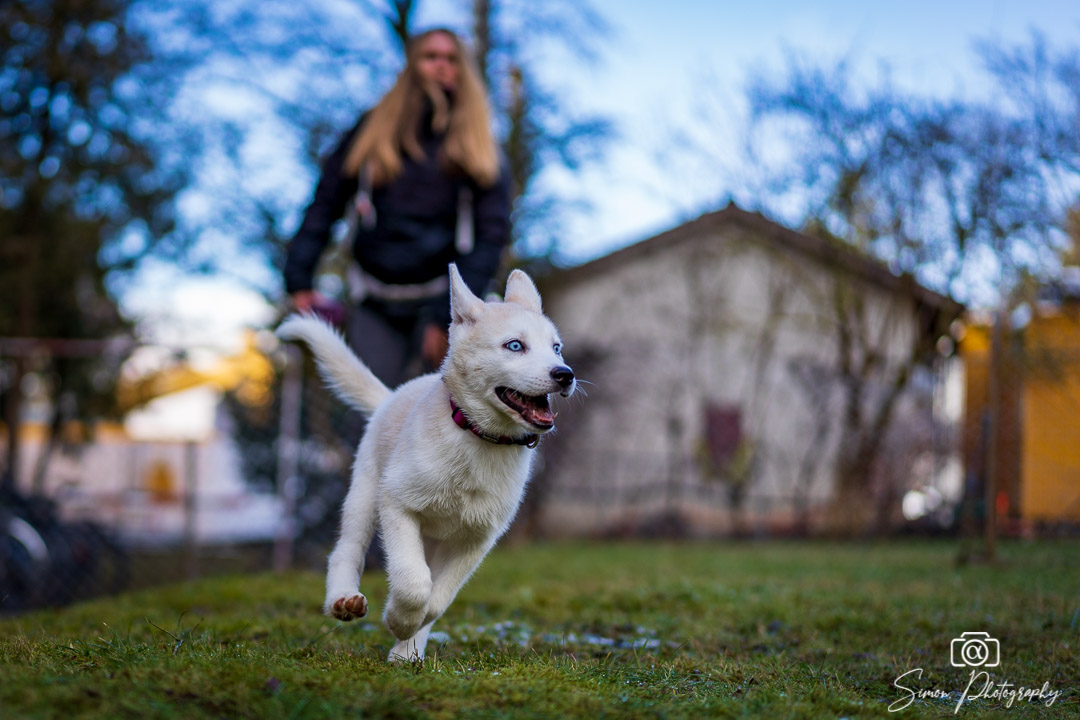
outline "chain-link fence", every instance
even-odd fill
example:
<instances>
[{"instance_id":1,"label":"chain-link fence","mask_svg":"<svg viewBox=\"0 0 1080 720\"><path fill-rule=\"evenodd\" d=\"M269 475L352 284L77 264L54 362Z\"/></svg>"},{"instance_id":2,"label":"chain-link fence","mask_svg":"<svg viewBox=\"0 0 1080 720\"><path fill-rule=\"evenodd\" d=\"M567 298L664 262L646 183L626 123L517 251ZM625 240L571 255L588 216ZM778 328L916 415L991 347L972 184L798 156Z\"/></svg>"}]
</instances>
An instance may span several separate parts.
<instances>
[{"instance_id":1,"label":"chain-link fence","mask_svg":"<svg viewBox=\"0 0 1080 720\"><path fill-rule=\"evenodd\" d=\"M333 539L362 419L329 395L298 348L279 347L263 355L274 371L254 384L242 374L167 368L143 385L138 403L121 422L56 422L47 363L18 363L0 354L0 388L10 400L12 384L19 382L21 423L3 425L0 467L6 469L0 497L0 613L64 603L100 594L226 572L263 571L291 567L322 568Z\"/></svg>"},{"instance_id":2,"label":"chain-link fence","mask_svg":"<svg viewBox=\"0 0 1080 720\"><path fill-rule=\"evenodd\" d=\"M819 534L887 534L966 535L992 546L994 539L1080 531L1080 307L1043 307L1021 327L1000 326L995 340L990 318L972 318L954 353L911 378L859 479L860 492L839 492L845 450L855 444L840 422L842 407L824 404L820 416L773 433L735 406L715 408L705 403L698 423L685 407L703 399L680 400L678 416L662 407L639 408L627 401L626 383L592 390L583 407L568 409L557 437L545 442L546 456L524 509L531 531L558 535L635 536L801 536ZM797 402L783 401L767 420L784 419L797 413ZM634 408L634 423L614 415L612 408ZM818 375L814 385L828 398L829 378ZM602 362L591 373L602 378ZM843 522L857 514L858 525Z\"/></svg>"},{"instance_id":3,"label":"chain-link fence","mask_svg":"<svg viewBox=\"0 0 1080 720\"><path fill-rule=\"evenodd\" d=\"M363 420L326 391L310 363L298 348L277 346L261 353L273 371L253 385L240 374L209 379L205 373L184 390L170 385L127 414L124 424L58 422L45 364L16 363L12 352L0 353L0 391L9 402L15 382L21 395L20 424L4 423L0 467L18 470L6 474L0 501L0 613L64 603L103 593L213 574L299 567L321 569L336 534L337 522ZM971 324L955 358L914 383L913 399L897 413L866 484L874 530L1018 535L1076 530L1080 522L1080 326L1074 314L1032 321L1024 329L1003 329L995 342L988 325ZM829 509L837 504L826 473L803 472L820 438L807 427L789 442L760 443L747 455L735 429L740 419L733 409L706 407L697 442L689 428L665 418L654 430L631 435L634 424L623 417L616 433L606 392L593 387L588 398L561 409L558 434L541 442L533 480L511 534L518 538L564 536L593 537L782 536L827 530ZM185 419L187 427L168 426L173 415Z\"/></svg>"},{"instance_id":4,"label":"chain-link fence","mask_svg":"<svg viewBox=\"0 0 1080 720\"><path fill-rule=\"evenodd\" d=\"M743 416L734 404L721 409L704 402L699 423L693 426L693 407L687 421L675 423L662 416L641 417L630 438L581 426L569 418L550 441L524 511L534 532L558 536L711 538L716 537L799 537L836 534L834 511L861 518L857 534L911 531L941 533L954 529L962 486L959 458L959 410L945 402L946 386L962 380L956 361L942 362L935 379L913 389L894 414L891 425L870 463L859 494L842 495L837 489L846 438L837 413L807 422L793 437L787 431L771 432ZM605 414L608 398L597 390L580 411ZM910 506L909 492L926 502L917 512ZM715 421L719 414L727 428Z\"/></svg>"}]
</instances>

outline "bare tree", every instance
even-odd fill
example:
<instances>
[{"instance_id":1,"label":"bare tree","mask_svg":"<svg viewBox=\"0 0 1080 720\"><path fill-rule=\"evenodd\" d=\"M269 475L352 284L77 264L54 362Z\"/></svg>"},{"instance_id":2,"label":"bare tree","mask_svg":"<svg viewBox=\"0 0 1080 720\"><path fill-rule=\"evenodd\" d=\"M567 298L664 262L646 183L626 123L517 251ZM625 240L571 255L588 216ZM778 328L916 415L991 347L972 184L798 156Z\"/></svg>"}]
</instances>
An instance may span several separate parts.
<instances>
[{"instance_id":1,"label":"bare tree","mask_svg":"<svg viewBox=\"0 0 1080 720\"><path fill-rule=\"evenodd\" d=\"M284 250L315 183L320 159L366 108L387 88L401 62L403 42L416 3L410 1L321 3L310 0L271 5L243 0L224 3L181 0L160 0L152 5L157 42L181 47L195 58L186 71L172 119L198 136L202 151L191 159L194 179L185 191L185 212L179 220L193 241L175 263L183 272L219 275L243 283L271 298L280 294L280 280L274 269L284 263Z\"/></svg>"},{"instance_id":2,"label":"bare tree","mask_svg":"<svg viewBox=\"0 0 1080 720\"><path fill-rule=\"evenodd\" d=\"M757 79L751 86L752 123L759 142L782 143L788 154L767 175L771 192L761 204L777 209L796 196L803 201L805 230L880 259L903 277L968 302L1015 303L1027 277L1047 277L1057 270L1067 234L1067 211L1077 191L1077 94L1080 86L1075 53L1055 57L1038 37L1028 46L1009 49L984 45L981 52L1008 103L940 102L907 95L885 84L865 91L855 86L846 62L822 69L793 60L780 80ZM929 319L904 360L887 362L861 295L837 284L832 303L839 377L844 389L843 423L845 434L836 488L848 502L863 495L897 404L917 365L934 352L934 339L946 332L947 316Z\"/></svg>"},{"instance_id":3,"label":"bare tree","mask_svg":"<svg viewBox=\"0 0 1080 720\"><path fill-rule=\"evenodd\" d=\"M130 331L106 289L106 277L115 282L148 256L173 257L185 247L185 238L176 231L174 201L187 181L189 137L166 120L179 71L176 57L155 47L141 14L145 4L110 1L37 0L0 6L0 217L0 337L98 340ZM50 427L56 428L63 412L107 412L108 406L86 407L91 400L106 398L121 358L99 353L65 354L58 343L42 342L36 353L44 359L35 366L58 399ZM5 482L10 486L18 459L18 425L22 380L30 355L15 349L1 385L8 437Z\"/></svg>"},{"instance_id":4,"label":"bare tree","mask_svg":"<svg viewBox=\"0 0 1080 720\"><path fill-rule=\"evenodd\" d=\"M556 260L562 237L562 222L569 213L585 209L583 202L542 183L545 172L556 167L574 171L600 158L615 132L614 125L606 116L575 112L540 77L539 68L546 54L560 47L581 63L593 60L596 45L609 34L606 24L587 3L564 0L544 3L516 2L512 0L473 0L473 41L479 67L483 71L496 108L512 180L512 195L515 201L514 222L515 247L519 258L546 261Z\"/></svg>"}]
</instances>

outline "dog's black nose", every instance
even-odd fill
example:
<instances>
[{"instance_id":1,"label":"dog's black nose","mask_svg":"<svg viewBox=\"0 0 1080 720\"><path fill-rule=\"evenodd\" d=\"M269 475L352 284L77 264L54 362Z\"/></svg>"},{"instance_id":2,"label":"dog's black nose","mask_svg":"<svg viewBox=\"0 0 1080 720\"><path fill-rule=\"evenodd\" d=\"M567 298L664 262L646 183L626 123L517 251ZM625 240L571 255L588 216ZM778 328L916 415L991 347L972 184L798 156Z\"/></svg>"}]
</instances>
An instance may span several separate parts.
<instances>
[{"instance_id":1,"label":"dog's black nose","mask_svg":"<svg viewBox=\"0 0 1080 720\"><path fill-rule=\"evenodd\" d=\"M569 387L574 381L574 374L571 368L564 366L555 366L550 372L551 377L564 389Z\"/></svg>"}]
</instances>

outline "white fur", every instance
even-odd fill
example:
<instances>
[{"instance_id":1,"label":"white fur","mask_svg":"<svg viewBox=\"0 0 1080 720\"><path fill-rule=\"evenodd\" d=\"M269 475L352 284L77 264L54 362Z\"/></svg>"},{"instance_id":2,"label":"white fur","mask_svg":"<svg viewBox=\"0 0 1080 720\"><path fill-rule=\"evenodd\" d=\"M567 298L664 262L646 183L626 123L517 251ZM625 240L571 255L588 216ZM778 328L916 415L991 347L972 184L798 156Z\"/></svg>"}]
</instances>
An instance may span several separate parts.
<instances>
[{"instance_id":1,"label":"white fur","mask_svg":"<svg viewBox=\"0 0 1080 720\"><path fill-rule=\"evenodd\" d=\"M541 298L528 275L516 270L508 278L505 302L483 302L468 289L452 264L450 350L439 373L421 376L390 393L353 354L338 334L313 316L291 316L277 331L284 338L307 342L331 388L347 402L372 416L358 450L349 491L344 502L339 539L329 558L325 612L344 621L366 614L366 598L358 591L365 553L378 524L382 531L388 565L389 595L383 618L397 641L390 653L390 661L422 659L432 624L444 613L460 589L513 519L523 494L535 451L525 446L491 444L455 424L451 416L450 395L473 422L490 434L517 437L542 433L498 399L494 388L507 385L527 395L573 394L576 381L563 388L552 378L551 369L566 366L555 347L560 343L556 328L541 312ZM505 346L517 339L526 349L515 353Z\"/></svg>"},{"instance_id":2,"label":"white fur","mask_svg":"<svg viewBox=\"0 0 1080 720\"><path fill-rule=\"evenodd\" d=\"M369 415L390 396L391 392L352 352L333 328L308 315L288 317L278 328L275 334L286 340L303 340L318 354L318 367L325 382L339 397L358 410Z\"/></svg>"}]
</instances>

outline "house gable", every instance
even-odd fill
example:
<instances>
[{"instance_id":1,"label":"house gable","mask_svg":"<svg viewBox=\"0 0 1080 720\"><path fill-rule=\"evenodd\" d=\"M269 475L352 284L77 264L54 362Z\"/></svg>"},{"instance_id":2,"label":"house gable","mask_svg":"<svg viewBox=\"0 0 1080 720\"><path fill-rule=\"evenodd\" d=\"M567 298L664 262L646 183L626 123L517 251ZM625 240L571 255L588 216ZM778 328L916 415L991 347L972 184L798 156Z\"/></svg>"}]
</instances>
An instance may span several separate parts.
<instances>
[{"instance_id":1,"label":"house gable","mask_svg":"<svg viewBox=\"0 0 1080 720\"><path fill-rule=\"evenodd\" d=\"M561 328L569 359L582 378L596 383L582 407L569 410L550 446L550 480L575 493L598 492L620 498L604 504L610 517L597 519L601 524L613 522L620 506L663 506L676 497L684 507L706 498L730 517L702 522L731 526L732 505L782 507L789 513L831 500L841 432L838 426L842 406L835 369L846 361L838 357L834 314L837 303L850 302L880 347L868 346L864 354L880 353L883 378L916 346L924 345L928 329L951 311L950 301L893 275L879 265L731 206L583 266L551 274L540 281L548 312ZM738 446L726 449L732 460L722 469L711 461L709 418L720 411L739 418ZM740 472L754 481L736 488ZM868 387L868 399L888 389Z\"/></svg>"}]
</instances>

